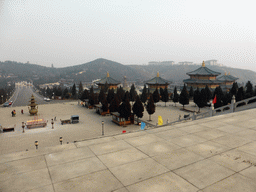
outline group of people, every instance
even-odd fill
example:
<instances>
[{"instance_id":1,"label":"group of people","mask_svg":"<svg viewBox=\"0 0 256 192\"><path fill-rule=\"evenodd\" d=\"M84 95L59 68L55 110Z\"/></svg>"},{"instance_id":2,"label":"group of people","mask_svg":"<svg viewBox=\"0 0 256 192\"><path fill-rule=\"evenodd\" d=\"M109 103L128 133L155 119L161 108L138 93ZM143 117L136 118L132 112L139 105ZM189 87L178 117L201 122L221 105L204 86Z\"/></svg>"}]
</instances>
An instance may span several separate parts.
<instances>
[{"instance_id":1,"label":"group of people","mask_svg":"<svg viewBox=\"0 0 256 192\"><path fill-rule=\"evenodd\" d=\"M11 113L13 118L14 117L16 116L16 111L14 109ZM21 114L25 114L23 112L23 109L21 109Z\"/></svg>"}]
</instances>

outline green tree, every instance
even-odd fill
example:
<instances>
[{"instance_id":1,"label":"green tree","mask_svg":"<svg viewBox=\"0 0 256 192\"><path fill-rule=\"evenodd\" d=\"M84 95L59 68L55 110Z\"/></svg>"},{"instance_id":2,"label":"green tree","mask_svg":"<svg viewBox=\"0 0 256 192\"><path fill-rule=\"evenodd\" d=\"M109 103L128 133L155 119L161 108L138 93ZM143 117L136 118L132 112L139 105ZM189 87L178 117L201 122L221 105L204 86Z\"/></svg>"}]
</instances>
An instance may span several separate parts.
<instances>
[{"instance_id":1,"label":"green tree","mask_svg":"<svg viewBox=\"0 0 256 192\"><path fill-rule=\"evenodd\" d=\"M194 94L194 90L192 86L191 85L189 92L189 98L193 98Z\"/></svg>"},{"instance_id":2,"label":"green tree","mask_svg":"<svg viewBox=\"0 0 256 192\"><path fill-rule=\"evenodd\" d=\"M115 94L114 98L111 102L109 108L110 112L117 112L120 105L120 101L119 98L117 94Z\"/></svg>"},{"instance_id":3,"label":"green tree","mask_svg":"<svg viewBox=\"0 0 256 192\"><path fill-rule=\"evenodd\" d=\"M57 87L53 87L55 88L54 91L53 91L55 96L62 96L62 92L63 92L61 87L59 86Z\"/></svg>"},{"instance_id":4,"label":"green tree","mask_svg":"<svg viewBox=\"0 0 256 192\"><path fill-rule=\"evenodd\" d=\"M144 108L142 103L138 95L136 98L136 100L134 104L132 109L134 114L137 116L137 120L138 122L138 118L142 118L143 116Z\"/></svg>"},{"instance_id":5,"label":"green tree","mask_svg":"<svg viewBox=\"0 0 256 192\"><path fill-rule=\"evenodd\" d=\"M101 101L101 104L104 98L106 99L105 92L104 94L104 90L105 89L101 88L98 99L100 103Z\"/></svg>"},{"instance_id":6,"label":"green tree","mask_svg":"<svg viewBox=\"0 0 256 192\"><path fill-rule=\"evenodd\" d=\"M144 87L142 91L141 97L141 101L145 104L145 103L147 100L147 95L148 97L146 85L144 85Z\"/></svg>"},{"instance_id":7,"label":"green tree","mask_svg":"<svg viewBox=\"0 0 256 192\"><path fill-rule=\"evenodd\" d=\"M184 105L188 105L189 103L189 95L186 88L186 87L185 83L184 85L179 98L179 103L183 105L183 109L184 109Z\"/></svg>"},{"instance_id":8,"label":"green tree","mask_svg":"<svg viewBox=\"0 0 256 192\"><path fill-rule=\"evenodd\" d=\"M217 101L216 102L214 105L214 108L218 108L222 106L223 106L223 104L222 100L224 95L222 90L220 86L218 87L216 87L214 92L214 96L213 97L217 96L216 97Z\"/></svg>"},{"instance_id":9,"label":"green tree","mask_svg":"<svg viewBox=\"0 0 256 192\"><path fill-rule=\"evenodd\" d=\"M125 120L129 119L127 118L131 116L131 107L130 102L127 98L124 102L121 102L123 103L119 106L118 111L120 115L120 117L125 118Z\"/></svg>"},{"instance_id":10,"label":"green tree","mask_svg":"<svg viewBox=\"0 0 256 192\"><path fill-rule=\"evenodd\" d=\"M247 81L245 88L246 86L245 97L245 98L249 98L253 96L253 86L249 80L248 83Z\"/></svg>"},{"instance_id":11,"label":"green tree","mask_svg":"<svg viewBox=\"0 0 256 192\"><path fill-rule=\"evenodd\" d=\"M193 100L195 104L199 107L198 104L200 101L199 102L200 98L200 94L201 94L198 87L197 88L194 92ZM200 111L200 108L199 109Z\"/></svg>"},{"instance_id":12,"label":"green tree","mask_svg":"<svg viewBox=\"0 0 256 192\"><path fill-rule=\"evenodd\" d=\"M83 102L84 100L89 98L89 94L88 90L85 89L82 93L81 97L80 98Z\"/></svg>"},{"instance_id":13,"label":"green tree","mask_svg":"<svg viewBox=\"0 0 256 192\"><path fill-rule=\"evenodd\" d=\"M95 98L93 86L91 86L89 94L89 102L90 106L94 106L95 102Z\"/></svg>"},{"instance_id":14,"label":"green tree","mask_svg":"<svg viewBox=\"0 0 256 192\"><path fill-rule=\"evenodd\" d=\"M68 89L66 88L65 88L62 95L62 99L69 99L69 95L70 97Z\"/></svg>"},{"instance_id":15,"label":"green tree","mask_svg":"<svg viewBox=\"0 0 256 192\"><path fill-rule=\"evenodd\" d=\"M222 99L223 103L224 106L229 104L230 102L231 104L232 94L229 92L225 92Z\"/></svg>"},{"instance_id":16,"label":"green tree","mask_svg":"<svg viewBox=\"0 0 256 192\"><path fill-rule=\"evenodd\" d=\"M102 108L103 112L107 112L109 108L108 103L106 99L105 95L104 95L101 102L102 104Z\"/></svg>"},{"instance_id":17,"label":"green tree","mask_svg":"<svg viewBox=\"0 0 256 192\"><path fill-rule=\"evenodd\" d=\"M120 88L117 88L117 96L118 96L120 103L123 99L125 94L125 92L122 87L118 87Z\"/></svg>"},{"instance_id":18,"label":"green tree","mask_svg":"<svg viewBox=\"0 0 256 192\"><path fill-rule=\"evenodd\" d=\"M124 102L128 99L130 102L130 95L128 91L126 91L122 99L123 103Z\"/></svg>"},{"instance_id":19,"label":"green tree","mask_svg":"<svg viewBox=\"0 0 256 192\"><path fill-rule=\"evenodd\" d=\"M135 89L135 85L133 83L130 90L130 101L135 101L136 97L137 97L137 93Z\"/></svg>"},{"instance_id":20,"label":"green tree","mask_svg":"<svg viewBox=\"0 0 256 192\"><path fill-rule=\"evenodd\" d=\"M237 102L243 100L245 97L244 88L242 87L240 87L237 92L236 96L236 100Z\"/></svg>"},{"instance_id":21,"label":"green tree","mask_svg":"<svg viewBox=\"0 0 256 192\"><path fill-rule=\"evenodd\" d=\"M83 86L81 80L79 84L79 89L78 93L79 99L80 99L83 92Z\"/></svg>"},{"instance_id":22,"label":"green tree","mask_svg":"<svg viewBox=\"0 0 256 192\"><path fill-rule=\"evenodd\" d=\"M173 101L175 104L175 108L176 106L176 104L179 100L179 95L178 95L176 86L175 85L173 96Z\"/></svg>"},{"instance_id":23,"label":"green tree","mask_svg":"<svg viewBox=\"0 0 256 192\"><path fill-rule=\"evenodd\" d=\"M200 113L200 109L206 106L207 102L207 95L205 89L201 89L201 91L199 95L199 99L197 101L197 106L199 107L199 111Z\"/></svg>"},{"instance_id":24,"label":"green tree","mask_svg":"<svg viewBox=\"0 0 256 192\"><path fill-rule=\"evenodd\" d=\"M166 106L166 102L170 101L169 100L169 96L167 88L166 88L163 90L162 101L165 102L165 108Z\"/></svg>"},{"instance_id":25,"label":"green tree","mask_svg":"<svg viewBox=\"0 0 256 192\"><path fill-rule=\"evenodd\" d=\"M208 103L212 98L212 93L208 86L209 85L206 85L205 89L206 99Z\"/></svg>"},{"instance_id":26,"label":"green tree","mask_svg":"<svg viewBox=\"0 0 256 192\"><path fill-rule=\"evenodd\" d=\"M231 89L230 90L230 94L231 92L232 96L237 94L238 89L238 85L237 82L234 82Z\"/></svg>"},{"instance_id":27,"label":"green tree","mask_svg":"<svg viewBox=\"0 0 256 192\"><path fill-rule=\"evenodd\" d=\"M151 121L151 115L155 113L155 106L154 102L153 97L151 94L150 97L146 106L146 109L149 115L149 121Z\"/></svg>"},{"instance_id":28,"label":"green tree","mask_svg":"<svg viewBox=\"0 0 256 192\"><path fill-rule=\"evenodd\" d=\"M160 96L157 88L156 87L155 91L154 91L152 96L153 96L154 103L155 103L159 102L160 98Z\"/></svg>"},{"instance_id":29,"label":"green tree","mask_svg":"<svg viewBox=\"0 0 256 192\"><path fill-rule=\"evenodd\" d=\"M76 86L74 82L71 92L72 96L72 98L76 99L76 94L77 96L76 91Z\"/></svg>"},{"instance_id":30,"label":"green tree","mask_svg":"<svg viewBox=\"0 0 256 192\"><path fill-rule=\"evenodd\" d=\"M164 92L163 88L161 88L159 89L160 93L159 96L160 94L160 100L164 101L162 99Z\"/></svg>"}]
</instances>

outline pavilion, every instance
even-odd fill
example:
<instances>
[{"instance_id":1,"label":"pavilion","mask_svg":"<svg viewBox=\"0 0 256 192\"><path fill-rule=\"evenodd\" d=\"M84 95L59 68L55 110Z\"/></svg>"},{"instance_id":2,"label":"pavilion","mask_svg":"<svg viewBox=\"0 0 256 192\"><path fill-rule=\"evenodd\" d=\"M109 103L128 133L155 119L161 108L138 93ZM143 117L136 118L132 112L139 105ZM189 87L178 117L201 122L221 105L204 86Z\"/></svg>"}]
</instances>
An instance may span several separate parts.
<instances>
[{"instance_id":1,"label":"pavilion","mask_svg":"<svg viewBox=\"0 0 256 192\"><path fill-rule=\"evenodd\" d=\"M107 76L96 83L97 84L99 89L104 88L105 84L108 88L109 89L113 89L111 88L116 89L117 89L118 84L120 84L120 82L110 77L109 72L107 72Z\"/></svg>"},{"instance_id":2,"label":"pavilion","mask_svg":"<svg viewBox=\"0 0 256 192\"><path fill-rule=\"evenodd\" d=\"M164 79L159 76L159 72L157 72L157 76L145 82L146 85L147 83L149 91L152 92L156 90L154 89L160 89L160 88L164 89L167 88L170 83L171 82Z\"/></svg>"}]
</instances>

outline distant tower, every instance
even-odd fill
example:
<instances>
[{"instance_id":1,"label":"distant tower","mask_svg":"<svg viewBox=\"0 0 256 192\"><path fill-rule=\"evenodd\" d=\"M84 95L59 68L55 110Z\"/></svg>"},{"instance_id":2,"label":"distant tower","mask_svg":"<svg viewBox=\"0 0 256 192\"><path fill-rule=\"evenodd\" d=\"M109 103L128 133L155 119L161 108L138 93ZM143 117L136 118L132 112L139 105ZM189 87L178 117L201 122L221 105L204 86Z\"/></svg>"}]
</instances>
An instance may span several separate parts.
<instances>
[{"instance_id":1,"label":"distant tower","mask_svg":"<svg viewBox=\"0 0 256 192\"><path fill-rule=\"evenodd\" d=\"M124 82L123 87L126 88L128 87L127 82L127 78L128 77L124 76Z\"/></svg>"},{"instance_id":2,"label":"distant tower","mask_svg":"<svg viewBox=\"0 0 256 192\"><path fill-rule=\"evenodd\" d=\"M53 64L51 64L51 68L54 68Z\"/></svg>"}]
</instances>

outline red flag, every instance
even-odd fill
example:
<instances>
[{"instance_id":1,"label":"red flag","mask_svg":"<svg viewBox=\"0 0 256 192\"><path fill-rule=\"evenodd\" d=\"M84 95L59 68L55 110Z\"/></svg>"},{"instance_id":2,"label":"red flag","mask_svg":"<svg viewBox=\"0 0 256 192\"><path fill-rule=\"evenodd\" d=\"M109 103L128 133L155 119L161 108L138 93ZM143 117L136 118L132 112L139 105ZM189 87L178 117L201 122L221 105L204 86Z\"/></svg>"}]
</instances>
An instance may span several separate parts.
<instances>
[{"instance_id":1,"label":"red flag","mask_svg":"<svg viewBox=\"0 0 256 192\"><path fill-rule=\"evenodd\" d=\"M217 101L217 99L216 94L212 102L214 105Z\"/></svg>"}]
</instances>

